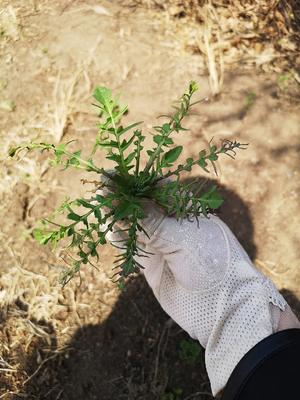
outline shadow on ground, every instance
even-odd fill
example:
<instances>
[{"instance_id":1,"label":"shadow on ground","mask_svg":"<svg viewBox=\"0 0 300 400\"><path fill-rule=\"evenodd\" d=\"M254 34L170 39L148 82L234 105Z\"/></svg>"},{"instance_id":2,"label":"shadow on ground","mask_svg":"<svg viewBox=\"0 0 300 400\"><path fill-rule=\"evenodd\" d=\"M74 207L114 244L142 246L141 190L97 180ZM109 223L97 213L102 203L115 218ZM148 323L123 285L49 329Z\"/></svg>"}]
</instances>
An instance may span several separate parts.
<instances>
[{"instance_id":1,"label":"shadow on ground","mask_svg":"<svg viewBox=\"0 0 300 400\"><path fill-rule=\"evenodd\" d=\"M204 364L204 349L196 358L194 352L198 344L192 340L162 310L143 277L139 276L131 281L124 292L122 292L108 319L97 325L87 325L78 329L69 344L68 350L46 363L23 388L23 398L53 400L123 400L204 400L212 398L209 383ZM253 239L253 227L249 210L237 194L221 186L220 191L227 201L218 214L228 224L252 258L255 257L256 249ZM44 343L37 342L36 347L30 350L26 365L28 375L39 367L35 358ZM300 312L300 301L289 291L284 289L283 294L294 307ZM180 348L185 341L193 343L191 354L181 355ZM208 186L216 182L209 180L204 184Z\"/></svg>"},{"instance_id":2,"label":"shadow on ground","mask_svg":"<svg viewBox=\"0 0 300 400\"><path fill-rule=\"evenodd\" d=\"M72 400L94 399L109 400L114 399L153 400L205 399L212 398L204 364L204 350L197 358L193 353L186 358L179 355L181 343L189 340L197 346L162 310L142 276L140 276L129 283L126 290L122 292L109 318L101 324L84 326L77 330L70 343L68 352L46 363L47 373L42 380L39 372L27 385L24 392L33 398ZM255 257L256 249L253 239L253 226L248 208L238 195L224 186L219 185L220 193L228 200L221 208L219 215L235 233L252 258ZM218 182L211 180L199 180L199 184L203 184L203 190ZM30 357L31 364L34 357Z\"/></svg>"},{"instance_id":3,"label":"shadow on ground","mask_svg":"<svg viewBox=\"0 0 300 400\"><path fill-rule=\"evenodd\" d=\"M162 399L162 395L180 389L187 395L201 390L209 392L209 385L204 366L204 353L191 364L179 358L180 341L189 340L187 335L162 311L143 278L139 277L132 281L121 295L113 311L103 325L86 326L77 331L71 342L71 346L74 350L70 353L70 358L63 363L61 376L64 389L64 399L147 399ZM166 400L173 398L165 396Z\"/></svg>"}]
</instances>

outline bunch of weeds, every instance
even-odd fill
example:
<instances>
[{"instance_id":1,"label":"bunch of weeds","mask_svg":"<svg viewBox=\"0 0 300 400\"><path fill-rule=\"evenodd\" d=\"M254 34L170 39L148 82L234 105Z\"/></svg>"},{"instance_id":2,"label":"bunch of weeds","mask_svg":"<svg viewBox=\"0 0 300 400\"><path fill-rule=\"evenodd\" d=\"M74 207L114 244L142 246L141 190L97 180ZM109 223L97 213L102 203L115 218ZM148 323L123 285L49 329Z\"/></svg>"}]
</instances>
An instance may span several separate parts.
<instances>
[{"instance_id":1,"label":"bunch of weeds","mask_svg":"<svg viewBox=\"0 0 300 400\"><path fill-rule=\"evenodd\" d=\"M141 223L146 216L143 206L143 200L149 199L155 202L165 210L168 215L173 215L178 219L207 215L217 209L224 202L214 186L202 193L192 193L190 184L181 183L181 174L197 166L208 173L210 164L216 173L215 163L221 154L234 158L238 149L245 149L247 145L234 141L224 140L217 146L210 141L208 148L200 150L197 158L187 158L183 163L175 165L183 150L183 146L174 146L174 135L188 130L182 126L183 117L187 116L190 108L202 100L191 103L191 98L198 89L196 82L191 81L186 91L175 104L175 112L171 116L164 116L169 120L161 125L154 126L153 147L145 151L148 157L145 167L141 167L141 158L144 153L144 136L141 130L136 127L143 122L134 123L125 127L121 123L121 118L127 111L127 106L122 106L118 98L114 98L110 89L98 86L93 93L100 118L99 128L91 154L87 159L82 158L81 150L71 151L69 146L71 142L57 144L31 142L11 148L9 153L12 157L21 151L39 150L53 154L52 164L62 166L66 169L71 167L95 173L108 178L104 183L99 177L99 188L107 187L106 195L95 193L88 198L81 198L66 201L58 208L58 212L65 214L67 221L64 225L56 222L51 218L43 220L43 228L34 230L34 237L43 245L51 243L54 248L58 242L68 239L68 246L77 249L76 257L70 256L71 261L60 277L63 286L78 272L83 264L95 265L93 259L100 261L99 248L107 242L106 236L117 224L123 226L126 220L126 237L121 246L115 262L117 281L120 287L124 286L125 278L144 267L137 261L137 256L148 256L138 245L138 235L140 231L148 235ZM115 173L113 174L94 163L95 153L100 149L106 150L106 159L113 161ZM133 132L128 136L129 131Z\"/></svg>"}]
</instances>

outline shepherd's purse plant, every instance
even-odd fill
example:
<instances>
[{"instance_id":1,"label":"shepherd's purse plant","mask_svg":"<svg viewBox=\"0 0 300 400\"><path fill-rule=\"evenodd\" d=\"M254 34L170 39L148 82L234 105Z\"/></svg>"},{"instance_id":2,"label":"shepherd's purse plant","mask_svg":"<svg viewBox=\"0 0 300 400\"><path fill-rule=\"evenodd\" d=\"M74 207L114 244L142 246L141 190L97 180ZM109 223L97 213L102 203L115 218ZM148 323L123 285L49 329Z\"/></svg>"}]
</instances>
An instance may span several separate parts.
<instances>
[{"instance_id":1,"label":"shepherd's purse plant","mask_svg":"<svg viewBox=\"0 0 300 400\"><path fill-rule=\"evenodd\" d=\"M144 199L151 199L164 209L166 213L179 219L207 215L217 209L224 202L215 185L204 191L191 191L192 184L182 183L181 176L184 171L190 172L196 165L208 174L210 165L216 173L215 161L223 154L235 159L237 149L244 149L248 146L237 141L223 140L218 146L211 141L206 149L200 150L196 159L188 158L181 164L175 164L183 150L183 146L174 146L173 137L188 130L182 126L182 119L188 115L190 108L202 100L191 103L192 96L198 89L197 84L192 80L186 91L175 104L172 116L164 115L166 122L161 125L154 126L153 147L144 153L144 136L141 130L136 127L143 122L137 122L125 127L121 124L121 118L128 111L127 106L121 106L118 98L113 97L111 90L105 87L97 87L93 93L100 118L99 128L91 154L87 159L82 158L81 151L70 151L70 142L55 145L47 143L27 143L10 149L9 155L13 157L22 150L29 151L37 149L53 154L52 164L86 170L98 174L99 182L98 188L107 188L103 195L95 192L89 197L65 201L57 210L66 214L67 223L61 224L51 218L43 220L43 228L32 231L38 243L46 245L50 243L54 246L62 240L68 239L67 247L75 248L76 256L69 255L70 261L59 278L63 286L79 271L83 264L95 265L100 259L99 248L107 242L106 235L116 225L126 223L126 239L118 247L120 251L114 263L114 276L120 287L124 286L126 277L137 272L143 267L137 260L137 256L142 255L147 257L147 253L138 246L137 237L139 231L149 235L143 228L141 222L146 215L142 205ZM111 173L95 164L96 152L100 149L106 151L106 159L112 161L115 173ZM145 167L141 167L141 157L146 157ZM101 175L107 179L101 181Z\"/></svg>"}]
</instances>

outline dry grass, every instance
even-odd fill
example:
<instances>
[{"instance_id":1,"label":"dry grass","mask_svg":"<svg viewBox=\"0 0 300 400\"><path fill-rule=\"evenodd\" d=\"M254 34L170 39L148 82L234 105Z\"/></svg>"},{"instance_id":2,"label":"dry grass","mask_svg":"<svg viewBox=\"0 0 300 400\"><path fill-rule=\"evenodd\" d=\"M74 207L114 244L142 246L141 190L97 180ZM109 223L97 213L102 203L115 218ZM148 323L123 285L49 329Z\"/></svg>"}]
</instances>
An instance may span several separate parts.
<instances>
[{"instance_id":1,"label":"dry grass","mask_svg":"<svg viewBox=\"0 0 300 400\"><path fill-rule=\"evenodd\" d=\"M221 61L217 62L216 57L222 55L222 63L227 70L232 68L241 67L248 69L257 68L264 71L280 72L294 70L299 61L299 26L300 13L297 1L260 0L250 1L235 0L231 1L225 0L131 0L124 0L124 4L133 7L157 8L166 13L184 29L187 21L189 26L186 30L186 41L189 48L196 52L200 49L206 55L213 92L218 90L218 79L221 80Z\"/></svg>"},{"instance_id":2,"label":"dry grass","mask_svg":"<svg viewBox=\"0 0 300 400\"><path fill-rule=\"evenodd\" d=\"M15 304L17 300L22 302L26 308L28 317L28 319L34 318L38 320L50 321L57 310L58 302L63 300L61 290L51 276L44 271L39 272L33 272L23 267L22 264L21 255L16 253L9 244L2 242L2 244L10 256L13 263L8 271L1 275L1 284L0 307L5 317L11 304Z\"/></svg>"},{"instance_id":3,"label":"dry grass","mask_svg":"<svg viewBox=\"0 0 300 400\"><path fill-rule=\"evenodd\" d=\"M74 124L73 117L77 113L81 111L80 105L87 103L90 97L92 89L91 80L88 72L91 65L95 60L95 52L97 51L97 47L101 40L101 37L99 36L94 46L89 51L89 55L82 65L77 66L76 70L69 76L62 78L60 70L54 82L52 98L52 102L48 105L48 109L46 113L52 117L52 122L46 129L53 137L55 143L59 143L63 137L65 132L68 128L68 124ZM84 8L85 9L89 9L92 7Z\"/></svg>"},{"instance_id":4,"label":"dry grass","mask_svg":"<svg viewBox=\"0 0 300 400\"><path fill-rule=\"evenodd\" d=\"M2 250L6 252L10 258L10 269L0 275L0 324L4 337L0 336L0 373L10 389L3 393L0 387L0 395L17 394L22 397L22 389L39 375L52 374L50 365L48 370L48 364L57 358L65 357L69 350L68 341L79 327L93 323L108 316L117 298L117 292L105 270L95 273L91 271L86 274L82 271L81 276L84 283L78 287L78 281L71 281L63 291L57 281L60 267L56 267L59 251L54 256L48 251L33 247L31 251L36 248L33 258L34 261L39 250L41 256L40 265L33 268L29 256L20 248L18 252L11 243L11 238L9 241L1 240ZM97 299L97 313L90 303L90 298ZM28 359L31 352L33 358L29 365ZM24 392L24 398L29 398ZM5 336L6 332L10 333Z\"/></svg>"},{"instance_id":5,"label":"dry grass","mask_svg":"<svg viewBox=\"0 0 300 400\"><path fill-rule=\"evenodd\" d=\"M218 21L217 11L211 2L208 2L201 11L204 24L201 26L201 30L197 37L197 43L201 52L204 54L208 72L210 88L213 95L216 95L220 93L222 88L224 76L224 72L223 51L221 41L221 27ZM216 40L214 40L213 33L213 27L218 25L218 30L215 32Z\"/></svg>"}]
</instances>

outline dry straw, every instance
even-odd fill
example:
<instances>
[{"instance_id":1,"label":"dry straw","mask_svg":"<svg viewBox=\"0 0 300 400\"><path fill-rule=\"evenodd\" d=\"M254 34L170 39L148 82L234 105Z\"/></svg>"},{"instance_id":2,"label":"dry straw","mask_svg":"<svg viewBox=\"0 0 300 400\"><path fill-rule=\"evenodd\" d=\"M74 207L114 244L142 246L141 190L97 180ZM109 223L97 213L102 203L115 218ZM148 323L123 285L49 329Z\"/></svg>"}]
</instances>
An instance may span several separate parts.
<instances>
[{"instance_id":1,"label":"dry straw","mask_svg":"<svg viewBox=\"0 0 300 400\"><path fill-rule=\"evenodd\" d=\"M295 78L295 67L300 61L299 51L300 35L300 14L298 1L276 0L124 0L123 4L135 9L139 7L152 8L169 15L186 33L187 46L196 52L201 51L205 56L212 92L218 92L222 83L222 76L224 68L228 70L232 68L258 68L266 72L272 71L278 73L289 70Z\"/></svg>"},{"instance_id":2,"label":"dry straw","mask_svg":"<svg viewBox=\"0 0 300 400\"><path fill-rule=\"evenodd\" d=\"M201 10L202 17L204 22L197 37L197 43L201 52L204 54L208 72L210 88L213 95L217 95L221 92L224 75L224 66L222 49L221 44L221 28L218 22L218 16L215 8L210 1ZM213 35L213 26L217 27Z\"/></svg>"}]
</instances>

